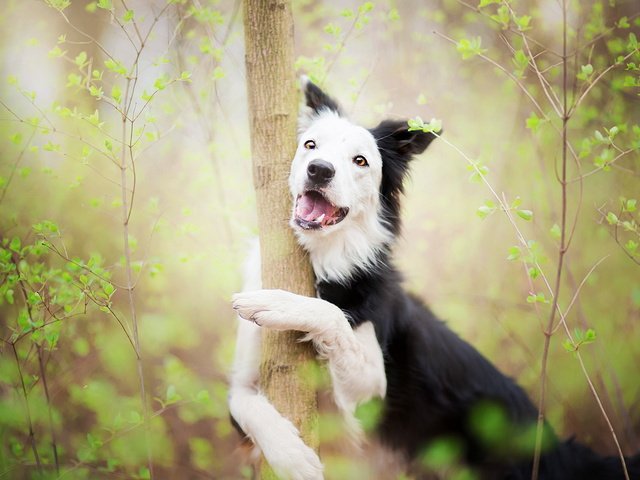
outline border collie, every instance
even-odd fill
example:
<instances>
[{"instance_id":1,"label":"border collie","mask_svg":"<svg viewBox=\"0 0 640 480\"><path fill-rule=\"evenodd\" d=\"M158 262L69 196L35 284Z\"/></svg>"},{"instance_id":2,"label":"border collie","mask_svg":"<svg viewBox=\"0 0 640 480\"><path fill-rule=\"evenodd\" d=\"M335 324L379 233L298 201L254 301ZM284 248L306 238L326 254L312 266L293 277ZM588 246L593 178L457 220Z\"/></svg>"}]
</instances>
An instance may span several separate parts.
<instances>
[{"instance_id":1,"label":"border collie","mask_svg":"<svg viewBox=\"0 0 640 480\"><path fill-rule=\"evenodd\" d=\"M401 278L391 261L393 243L400 230L400 199L411 159L424 151L435 138L432 133L408 132L406 121L387 120L368 130L345 119L337 103L303 76L303 87L307 108L300 121L299 144L291 166L289 184L294 203L291 223L300 244L309 254L316 277L317 299L278 290L261 290L257 249L249 263L254 269L246 273L245 292L234 295L233 307L241 318L229 396L230 411L234 424L259 448L276 473L285 479L323 479L321 462L312 449L305 445L292 423L280 415L259 390L260 328L303 331L328 364L335 402L353 430L358 428L353 412L360 403L379 396L384 402L376 431L380 441L388 448L402 454L413 469L421 469L420 455L439 438L455 443L463 462L482 479L530 479L532 466L531 432L535 432L537 410L520 386L497 370L488 360L444 325L422 302L402 289ZM539 475L540 480L624 479L619 457L602 458L588 448L571 440L561 442L546 425ZM626 461L631 479L640 479L640 455ZM481 421L491 416L492 424Z\"/></svg>"}]
</instances>

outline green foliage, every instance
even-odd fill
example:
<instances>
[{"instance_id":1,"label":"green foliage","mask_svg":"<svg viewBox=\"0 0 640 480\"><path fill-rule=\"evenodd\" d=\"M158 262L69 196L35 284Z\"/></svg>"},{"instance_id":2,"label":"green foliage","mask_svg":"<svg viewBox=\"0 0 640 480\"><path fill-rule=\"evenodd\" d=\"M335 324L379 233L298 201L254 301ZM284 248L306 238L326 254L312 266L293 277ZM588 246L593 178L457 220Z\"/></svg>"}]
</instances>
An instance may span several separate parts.
<instances>
[{"instance_id":1,"label":"green foliage","mask_svg":"<svg viewBox=\"0 0 640 480\"><path fill-rule=\"evenodd\" d=\"M457 42L456 48L461 55L464 60L471 58L475 56L484 54L488 50L481 48L482 40L480 36L472 38L463 38Z\"/></svg>"},{"instance_id":2,"label":"green foliage","mask_svg":"<svg viewBox=\"0 0 640 480\"><path fill-rule=\"evenodd\" d=\"M442 129L442 121L434 118L430 120L430 122L426 123L419 117L417 117L408 121L408 131L421 131L425 133L440 133Z\"/></svg>"},{"instance_id":3,"label":"green foliage","mask_svg":"<svg viewBox=\"0 0 640 480\"><path fill-rule=\"evenodd\" d=\"M596 338L596 332L592 329L588 329L584 331L578 328L575 328L573 334L573 339L567 339L563 342L563 346L567 351L572 352L577 352L580 347L591 343L595 342Z\"/></svg>"}]
</instances>

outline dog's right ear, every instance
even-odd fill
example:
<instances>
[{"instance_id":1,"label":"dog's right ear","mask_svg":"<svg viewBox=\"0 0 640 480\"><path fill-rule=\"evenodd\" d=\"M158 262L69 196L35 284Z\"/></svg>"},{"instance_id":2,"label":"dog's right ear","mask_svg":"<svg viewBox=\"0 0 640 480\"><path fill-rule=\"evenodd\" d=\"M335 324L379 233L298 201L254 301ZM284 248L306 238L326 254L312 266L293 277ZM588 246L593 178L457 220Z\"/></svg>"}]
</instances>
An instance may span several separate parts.
<instances>
[{"instance_id":1,"label":"dog's right ear","mask_svg":"<svg viewBox=\"0 0 640 480\"><path fill-rule=\"evenodd\" d=\"M317 86L304 74L301 78L301 86L305 96L306 105L312 109L313 113L318 114L324 111L329 110L341 115L341 111L336 101L330 97Z\"/></svg>"}]
</instances>

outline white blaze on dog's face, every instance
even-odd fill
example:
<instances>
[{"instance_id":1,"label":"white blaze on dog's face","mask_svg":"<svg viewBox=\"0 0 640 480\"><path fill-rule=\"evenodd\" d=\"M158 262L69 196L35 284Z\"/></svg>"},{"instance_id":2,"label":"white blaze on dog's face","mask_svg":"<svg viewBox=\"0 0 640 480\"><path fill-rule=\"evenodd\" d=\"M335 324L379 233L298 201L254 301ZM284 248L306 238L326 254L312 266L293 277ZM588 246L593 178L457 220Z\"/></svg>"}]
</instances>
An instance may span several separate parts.
<instances>
[{"instance_id":1,"label":"white blaze on dog's face","mask_svg":"<svg viewBox=\"0 0 640 480\"><path fill-rule=\"evenodd\" d=\"M391 241L392 236L381 216L380 187L382 176L382 159L375 139L370 131L349 121L341 115L336 102L307 80L302 80L308 109L301 118L298 147L291 166L289 184L293 199L293 209L291 223L300 244L309 252L316 276L320 280L346 281L356 269L367 269L375 264L378 251Z\"/></svg>"},{"instance_id":2,"label":"white blaze on dog's face","mask_svg":"<svg viewBox=\"0 0 640 480\"><path fill-rule=\"evenodd\" d=\"M298 147L291 166L289 183L294 202L291 223L299 242L309 252L317 280L345 282L357 271L367 271L380 264L381 252L388 248L399 230L400 198L409 163L413 156L422 153L435 137L430 133L408 131L407 121L386 120L369 130L355 124L342 116L338 103L304 77L302 83L307 108L299 122L300 127Z\"/></svg>"},{"instance_id":3,"label":"white blaze on dog's face","mask_svg":"<svg viewBox=\"0 0 640 480\"><path fill-rule=\"evenodd\" d=\"M343 228L363 227L367 222L366 216L376 216L379 202L379 188L382 172L382 161L374 138L368 130L352 123L330 110L325 110L319 114L306 130L301 133L296 154L292 163L290 175L290 188L294 197L295 205L292 222L295 228L318 234L328 233Z\"/></svg>"}]
</instances>

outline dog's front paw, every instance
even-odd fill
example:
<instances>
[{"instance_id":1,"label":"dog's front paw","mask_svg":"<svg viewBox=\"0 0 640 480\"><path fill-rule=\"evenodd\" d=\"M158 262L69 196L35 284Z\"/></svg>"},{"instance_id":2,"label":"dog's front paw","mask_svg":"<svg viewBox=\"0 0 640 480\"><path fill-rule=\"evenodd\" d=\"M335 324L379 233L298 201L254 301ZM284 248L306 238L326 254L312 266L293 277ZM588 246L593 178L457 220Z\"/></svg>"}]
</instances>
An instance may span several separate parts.
<instances>
[{"instance_id":1,"label":"dog's front paw","mask_svg":"<svg viewBox=\"0 0 640 480\"><path fill-rule=\"evenodd\" d=\"M278 444L271 444L263 447L263 453L269 464L278 477L287 480L323 480L323 466L317 454L309 447L297 436L290 436L287 440L280 438Z\"/></svg>"},{"instance_id":2,"label":"dog's front paw","mask_svg":"<svg viewBox=\"0 0 640 480\"><path fill-rule=\"evenodd\" d=\"M322 464L316 453L302 441L296 429L291 423L287 422L285 428L275 428L270 432L273 437L270 441L262 442L262 452L273 470L280 478L288 480L323 480Z\"/></svg>"},{"instance_id":3,"label":"dog's front paw","mask_svg":"<svg viewBox=\"0 0 640 480\"><path fill-rule=\"evenodd\" d=\"M277 330L306 330L305 315L305 304L314 299L279 290L255 290L257 291L237 293L233 297L233 307L243 319L252 321L258 325Z\"/></svg>"}]
</instances>

